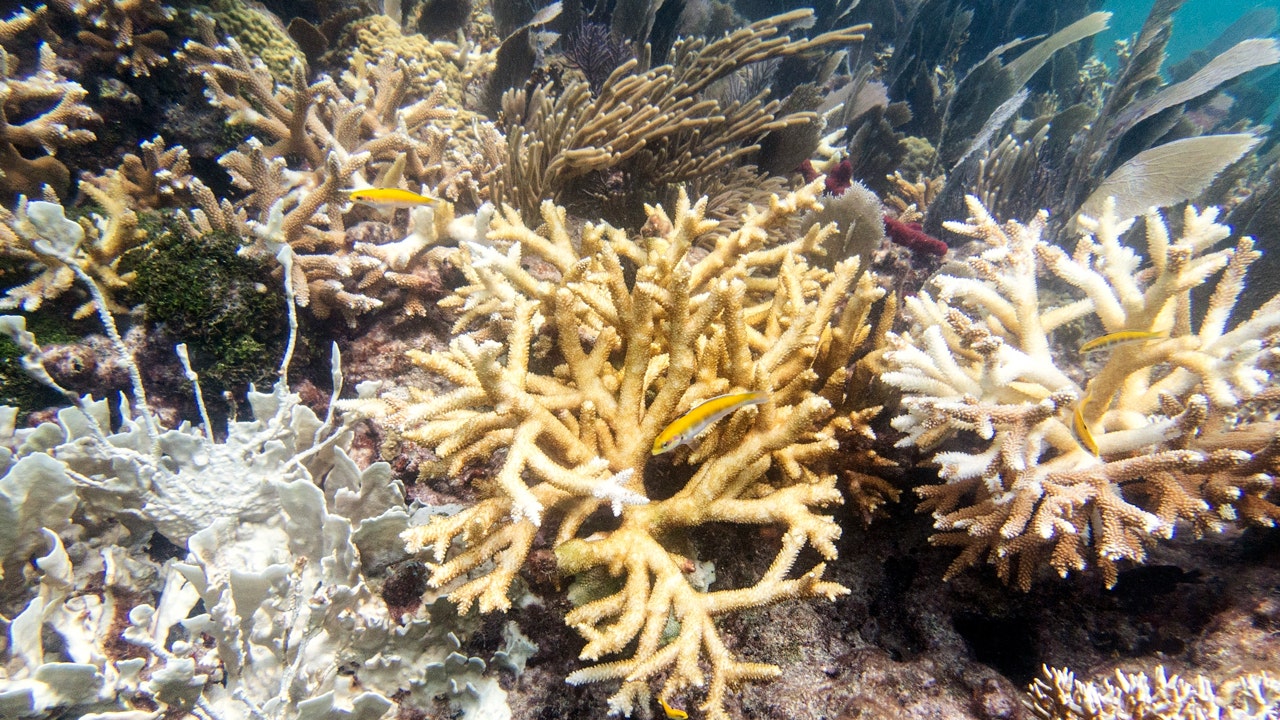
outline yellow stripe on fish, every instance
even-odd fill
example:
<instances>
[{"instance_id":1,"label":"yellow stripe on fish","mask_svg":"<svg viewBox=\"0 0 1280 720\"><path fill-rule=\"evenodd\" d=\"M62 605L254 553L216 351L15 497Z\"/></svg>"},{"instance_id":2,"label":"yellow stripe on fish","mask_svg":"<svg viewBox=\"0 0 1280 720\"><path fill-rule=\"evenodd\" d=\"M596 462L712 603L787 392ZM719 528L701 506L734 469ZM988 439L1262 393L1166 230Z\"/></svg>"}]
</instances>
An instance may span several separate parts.
<instances>
[{"instance_id":1,"label":"yellow stripe on fish","mask_svg":"<svg viewBox=\"0 0 1280 720\"><path fill-rule=\"evenodd\" d=\"M663 698L657 698L664 712L666 718L673 720L684 720L689 717L686 711L676 708L671 707Z\"/></svg>"},{"instance_id":2,"label":"yellow stripe on fish","mask_svg":"<svg viewBox=\"0 0 1280 720\"><path fill-rule=\"evenodd\" d=\"M1084 353L1112 347L1117 345L1147 341L1164 338L1168 336L1166 332L1143 331L1126 330L1106 334L1088 341L1080 346L1079 352Z\"/></svg>"},{"instance_id":3,"label":"yellow stripe on fish","mask_svg":"<svg viewBox=\"0 0 1280 720\"><path fill-rule=\"evenodd\" d=\"M1073 412L1073 426L1075 433L1082 444L1087 449L1095 456L1100 456L1099 449L1096 441L1083 416L1084 410L1089 399L1087 395L1085 398L1076 403L1076 406Z\"/></svg>"},{"instance_id":4,"label":"yellow stripe on fish","mask_svg":"<svg viewBox=\"0 0 1280 720\"><path fill-rule=\"evenodd\" d=\"M411 208L439 203L438 199L400 188L382 188L373 187L349 190L349 199L353 202L359 203L382 209Z\"/></svg>"},{"instance_id":5,"label":"yellow stripe on fish","mask_svg":"<svg viewBox=\"0 0 1280 720\"><path fill-rule=\"evenodd\" d=\"M671 423L655 438L651 453L655 455L662 454L690 441L718 420L746 406L761 404L768 400L768 393L751 391L726 394L711 398L697 405Z\"/></svg>"}]
</instances>

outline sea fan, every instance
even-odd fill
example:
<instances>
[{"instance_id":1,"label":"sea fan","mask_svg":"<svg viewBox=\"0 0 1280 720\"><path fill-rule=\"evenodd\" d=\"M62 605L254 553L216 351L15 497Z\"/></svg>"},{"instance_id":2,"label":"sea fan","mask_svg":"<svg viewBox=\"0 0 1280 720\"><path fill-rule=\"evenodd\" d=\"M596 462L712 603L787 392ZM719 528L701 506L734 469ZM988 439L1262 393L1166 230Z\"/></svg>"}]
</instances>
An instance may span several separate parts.
<instances>
[{"instance_id":1,"label":"sea fan","mask_svg":"<svg viewBox=\"0 0 1280 720\"><path fill-rule=\"evenodd\" d=\"M581 71L587 80L593 93L599 94L605 82L613 71L633 56L631 50L625 42L612 34L608 26L600 23L586 22L568 36L565 46L564 55L573 66Z\"/></svg>"}]
</instances>

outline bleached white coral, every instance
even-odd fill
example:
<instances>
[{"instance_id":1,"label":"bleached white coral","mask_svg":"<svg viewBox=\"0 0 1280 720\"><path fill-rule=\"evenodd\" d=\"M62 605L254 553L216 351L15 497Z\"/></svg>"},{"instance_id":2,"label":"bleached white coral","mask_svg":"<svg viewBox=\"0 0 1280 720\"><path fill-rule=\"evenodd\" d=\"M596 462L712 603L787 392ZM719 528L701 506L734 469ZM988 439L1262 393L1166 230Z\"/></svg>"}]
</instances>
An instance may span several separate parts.
<instances>
[{"instance_id":1,"label":"bleached white coral","mask_svg":"<svg viewBox=\"0 0 1280 720\"><path fill-rule=\"evenodd\" d=\"M287 370L297 338L295 254L286 236L290 217L276 200L260 225L216 204L209 215L193 215L190 226L223 221L258 230L261 243L281 264L291 332L272 393L248 392L253 419L229 424L218 441L184 347L177 348L186 377L194 386L201 424L168 427L151 411L139 366L119 332L100 278L80 265L90 225L71 222L56 202L25 202L8 222L44 259L83 284L131 386L113 412L106 401L77 395L59 385L42 367L43 352L21 317L0 316L0 330L17 344L23 366L36 380L60 393L70 405L36 428L14 430L15 412L0 408L0 513L3 560L10 572L0 589L0 616L13 618L0 651L0 717L41 717L57 714L131 718L190 713L215 720L372 719L385 715L397 701L427 705L443 694L468 717L503 720L509 716L503 692L483 661L460 654L462 626L445 613L426 615L423 607L391 609L368 580L406 557L399 537L409 525L403 487L385 462L360 470L346 454L353 433L335 410L343 379L336 345L331 358L333 394L322 420L288 389ZM153 560L147 545L163 554L170 544L186 552L183 562ZM504 658L522 653L514 640Z\"/></svg>"},{"instance_id":2,"label":"bleached white coral","mask_svg":"<svg viewBox=\"0 0 1280 720\"><path fill-rule=\"evenodd\" d=\"M12 411L0 413L7 440L0 444L0 511L13 525L4 529L6 559L23 560L34 551L38 590L14 610L0 672L0 717L39 717L55 712L97 713L102 717L132 718L188 709L218 720L377 719L401 701L425 706L443 694L468 717L498 720L510 717L501 688L482 660L457 653L465 626L440 608L393 613L366 578L406 556L398 535L409 526L403 488L385 462L360 470L346 453L352 433L332 415L321 420L280 382L271 393L249 393L254 419L230 424L225 442L211 440L207 428L164 428L155 417L147 424L123 399L115 432L105 402L87 399L58 413L58 422L12 433ZM189 551L184 561L159 564L146 556L143 544L154 529ZM118 521L133 531L97 531L81 541L76 525ZM8 317L0 326L24 334L21 322ZM508 655L532 652L512 640ZM17 336L24 348L36 348L29 334Z\"/></svg>"},{"instance_id":3,"label":"bleached white coral","mask_svg":"<svg viewBox=\"0 0 1280 720\"><path fill-rule=\"evenodd\" d=\"M1235 327L1227 327L1248 266L1258 256L1249 237L1239 239L1234 248L1212 249L1232 233L1216 221L1216 210L1185 210L1181 238L1172 238L1163 217L1154 212L1145 217L1147 260L1123 241L1134 222L1114 216L1114 204L1098 219L1081 218L1082 236L1071 255L1044 239L1045 214L1027 223L998 223L975 198L969 197L970 221L946 224L949 230L986 242L987 250L933 280L936 296L926 291L904 301L913 326L892 339L882 380L904 392L903 411L892 424L906 434L898 445L930 449L959 434L975 434L977 450L950 448L933 456L945 484L921 488L923 508L934 511L937 543L963 547L949 575L986 557L1004 578L1028 587L1038 565L1047 563L1063 574L1095 562L1113 583L1120 560L1142 561L1148 544L1187 521L1195 533L1220 528L1237 516L1252 522L1274 522L1280 511L1268 497L1275 487L1273 449L1233 431L1235 407L1264 390L1280 357L1280 295ZM1054 333L1070 325L1111 339L1107 358L1086 378L1079 378L1077 352ZM1195 308L1191 290L1221 272L1204 309Z\"/></svg>"}]
</instances>

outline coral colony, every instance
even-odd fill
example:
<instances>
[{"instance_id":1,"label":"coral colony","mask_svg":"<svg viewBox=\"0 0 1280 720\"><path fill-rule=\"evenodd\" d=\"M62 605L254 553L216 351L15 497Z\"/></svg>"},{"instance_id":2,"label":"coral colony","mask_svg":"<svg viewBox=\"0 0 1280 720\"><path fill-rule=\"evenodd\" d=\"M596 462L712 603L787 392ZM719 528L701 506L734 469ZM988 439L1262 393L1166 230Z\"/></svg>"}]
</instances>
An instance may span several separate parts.
<instances>
[{"instance_id":1,"label":"coral colony","mask_svg":"<svg viewBox=\"0 0 1280 720\"><path fill-rule=\"evenodd\" d=\"M1090 44L1111 18L1069 1L1047 18L962 0L833 2L769 15L751 2L518 3L429 0L294 3L50 0L0 18L0 310L0 524L0 717L227 720L620 717L1276 718L1280 711L1276 525L1280 514L1280 297L1255 279L1280 256L1280 179L1267 114L1279 76L1275 12L1256 11L1182 63L1164 62L1181 0L1158 0L1137 32L1110 50ZM1000 621L1018 613L1038 623L1015 666Z\"/></svg>"}]
</instances>

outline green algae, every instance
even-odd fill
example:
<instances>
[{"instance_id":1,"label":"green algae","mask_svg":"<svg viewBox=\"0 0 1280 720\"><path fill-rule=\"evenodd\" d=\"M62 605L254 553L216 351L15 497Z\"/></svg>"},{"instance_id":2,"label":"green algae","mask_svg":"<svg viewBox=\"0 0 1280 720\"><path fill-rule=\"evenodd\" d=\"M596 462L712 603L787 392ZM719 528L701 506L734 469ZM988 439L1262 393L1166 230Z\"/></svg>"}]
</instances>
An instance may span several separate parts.
<instances>
[{"instance_id":1,"label":"green algae","mask_svg":"<svg viewBox=\"0 0 1280 720\"><path fill-rule=\"evenodd\" d=\"M227 389L240 389L251 382L262 383L274 376L281 353L286 322L284 302L273 290L276 284L264 262L238 255L239 239L234 233L216 231L192 238L165 226L162 217L151 212L143 222L155 228L148 234L155 240L142 249L136 265L137 276L132 288L134 300L145 305L145 322L164 326L175 340L187 343L194 365L201 377Z\"/></svg>"}]
</instances>

